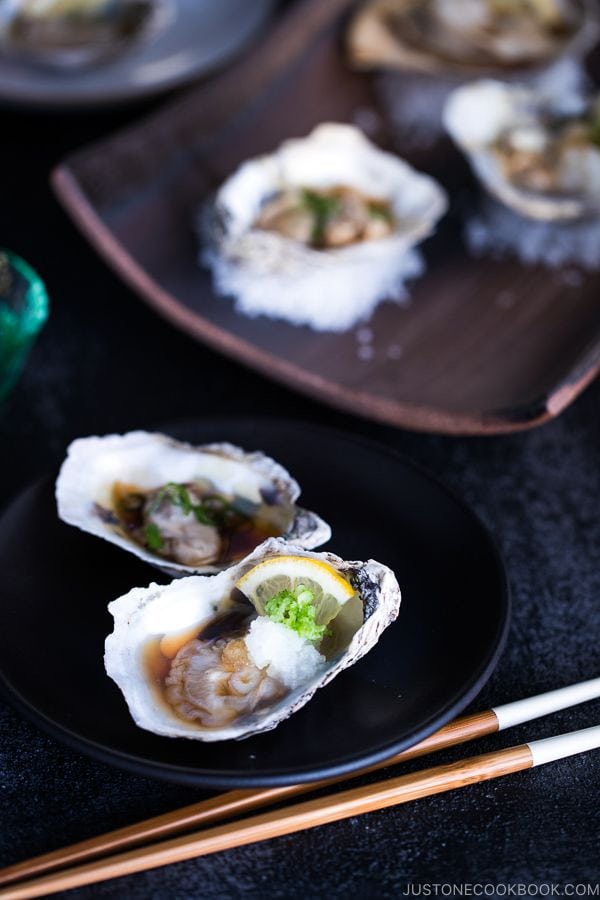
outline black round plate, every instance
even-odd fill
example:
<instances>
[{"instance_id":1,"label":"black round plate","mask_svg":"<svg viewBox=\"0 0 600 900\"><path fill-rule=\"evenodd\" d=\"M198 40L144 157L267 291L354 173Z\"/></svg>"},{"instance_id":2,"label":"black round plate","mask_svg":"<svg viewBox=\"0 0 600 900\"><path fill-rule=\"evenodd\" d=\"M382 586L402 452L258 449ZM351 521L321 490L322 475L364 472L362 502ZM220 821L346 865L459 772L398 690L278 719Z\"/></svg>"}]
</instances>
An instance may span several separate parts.
<instances>
[{"instance_id":1,"label":"black round plate","mask_svg":"<svg viewBox=\"0 0 600 900\"><path fill-rule=\"evenodd\" d=\"M456 716L480 690L498 659L507 630L509 607L507 582L501 560L490 537L475 516L443 486L419 468L384 447L338 433L292 423L240 420L190 423L168 430L176 436L196 443L227 439L248 449L262 449L286 465L303 486L302 503L322 514L334 529L329 548L348 560L374 558L395 569L404 595L399 616L368 655L316 694L309 704L269 733L244 740L212 744L156 736L135 726L120 692L103 670L103 643L113 624L105 605L134 586L166 578L120 549L58 521L51 479L33 484L8 507L0 519L0 563L4 584L0 621L0 678L11 700L31 719L64 741L93 756L143 774L214 788L294 783L341 774L381 760L416 742Z\"/></svg>"}]
</instances>

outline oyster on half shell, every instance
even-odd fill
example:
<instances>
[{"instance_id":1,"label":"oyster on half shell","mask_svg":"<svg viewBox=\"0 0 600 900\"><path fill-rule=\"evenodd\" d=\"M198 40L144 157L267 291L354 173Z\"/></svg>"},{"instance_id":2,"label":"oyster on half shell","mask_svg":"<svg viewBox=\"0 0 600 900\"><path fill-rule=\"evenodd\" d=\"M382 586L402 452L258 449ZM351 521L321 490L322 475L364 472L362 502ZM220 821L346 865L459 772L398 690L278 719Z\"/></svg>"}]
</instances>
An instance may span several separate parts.
<instances>
[{"instance_id":1,"label":"oyster on half shell","mask_svg":"<svg viewBox=\"0 0 600 900\"><path fill-rule=\"evenodd\" d=\"M531 88L483 79L456 89L449 97L444 112L444 124L451 137L468 158L474 171L487 190L507 206L526 217L546 221L573 220L600 215L600 111L597 104L589 104L579 98L549 97Z\"/></svg>"},{"instance_id":2,"label":"oyster on half shell","mask_svg":"<svg viewBox=\"0 0 600 900\"><path fill-rule=\"evenodd\" d=\"M166 20L172 16L171 0L3 0L0 4L0 51L17 59L59 70L70 70L98 64L123 52L134 43L164 27Z\"/></svg>"},{"instance_id":3,"label":"oyster on half shell","mask_svg":"<svg viewBox=\"0 0 600 900\"><path fill-rule=\"evenodd\" d=\"M401 159L374 146L357 127L330 123L317 126L306 138L286 140L274 153L246 161L221 187L202 224L204 241L203 260L212 270L217 293L235 298L237 310L249 316L265 315L323 331L344 331L370 316L379 301L402 298L404 281L420 273L420 259L414 257L414 246L431 234L447 207L446 192L430 177L418 172Z\"/></svg>"},{"instance_id":4,"label":"oyster on half shell","mask_svg":"<svg viewBox=\"0 0 600 900\"><path fill-rule=\"evenodd\" d=\"M301 489L283 466L261 452L247 452L229 443L218 443L194 446L161 434L136 431L128 434L81 438L71 444L55 485L59 516L67 523L112 542L172 575L218 572L244 557L269 536L280 536L305 548L316 547L330 539L331 529L318 515L295 505Z\"/></svg>"},{"instance_id":5,"label":"oyster on half shell","mask_svg":"<svg viewBox=\"0 0 600 900\"><path fill-rule=\"evenodd\" d=\"M374 646L383 631L398 615L401 593L393 571L376 561L345 561L332 554L308 552L278 539L269 539L239 564L213 577L193 576L164 585L136 588L109 604L115 628L106 640L105 669L122 691L136 725L160 735L210 741L241 738L271 730L305 704L315 693Z\"/></svg>"},{"instance_id":6,"label":"oyster on half shell","mask_svg":"<svg viewBox=\"0 0 600 900\"><path fill-rule=\"evenodd\" d=\"M483 75L549 65L567 53L581 55L591 47L598 37L598 11L593 0L373 0L359 10L351 23L348 33L348 51L352 64L359 68L390 68L414 72L451 75Z\"/></svg>"}]
</instances>

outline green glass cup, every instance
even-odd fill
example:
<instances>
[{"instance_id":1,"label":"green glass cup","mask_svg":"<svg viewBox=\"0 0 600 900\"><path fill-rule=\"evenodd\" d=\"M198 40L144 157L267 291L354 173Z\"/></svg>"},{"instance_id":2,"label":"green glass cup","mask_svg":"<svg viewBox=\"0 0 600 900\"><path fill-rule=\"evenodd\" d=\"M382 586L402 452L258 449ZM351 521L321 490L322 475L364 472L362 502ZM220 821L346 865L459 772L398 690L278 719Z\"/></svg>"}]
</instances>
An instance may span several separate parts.
<instances>
[{"instance_id":1,"label":"green glass cup","mask_svg":"<svg viewBox=\"0 0 600 900\"><path fill-rule=\"evenodd\" d=\"M5 398L18 379L33 343L47 319L49 310L49 300L44 284L38 275L23 259L9 251L0 249L0 402Z\"/></svg>"}]
</instances>

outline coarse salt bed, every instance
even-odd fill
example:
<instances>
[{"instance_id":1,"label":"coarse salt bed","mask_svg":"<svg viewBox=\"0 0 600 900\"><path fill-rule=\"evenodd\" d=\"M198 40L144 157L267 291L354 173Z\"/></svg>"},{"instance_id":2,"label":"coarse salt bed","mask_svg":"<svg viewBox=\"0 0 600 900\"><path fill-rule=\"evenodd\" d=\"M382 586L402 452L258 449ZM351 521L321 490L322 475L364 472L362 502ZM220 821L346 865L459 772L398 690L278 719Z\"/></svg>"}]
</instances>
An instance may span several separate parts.
<instances>
[{"instance_id":1,"label":"coarse salt bed","mask_svg":"<svg viewBox=\"0 0 600 900\"><path fill-rule=\"evenodd\" d=\"M450 92L461 82L457 80L446 81L418 73L403 73L386 73L378 77L375 83L378 97L389 118L394 137L399 146L413 150L431 148L443 135L442 112Z\"/></svg>"},{"instance_id":2,"label":"coarse salt bed","mask_svg":"<svg viewBox=\"0 0 600 900\"><path fill-rule=\"evenodd\" d=\"M426 74L403 72L399 74L390 72L382 75L376 80L376 88L379 99L391 123L394 136L399 148L426 149L432 147L443 135L442 112L451 93L462 84L467 84L468 80L454 75L443 78ZM587 89L589 80L584 68L579 60L567 57L535 74L525 76L523 72L519 72L516 80L551 97L565 112L580 105L582 97ZM507 76L504 80L508 81L515 80Z\"/></svg>"},{"instance_id":3,"label":"coarse salt bed","mask_svg":"<svg viewBox=\"0 0 600 900\"><path fill-rule=\"evenodd\" d=\"M307 640L288 627L261 616L253 621L245 638L246 647L253 662L259 668L267 668L269 675L283 682L285 686L291 690L308 683L314 677L325 662L325 657Z\"/></svg>"},{"instance_id":4,"label":"coarse salt bed","mask_svg":"<svg viewBox=\"0 0 600 900\"><path fill-rule=\"evenodd\" d=\"M370 318L378 304L385 299L401 303L408 299L407 282L421 276L425 269L423 257L417 250L412 249L402 254L384 259L377 259L369 266L315 265L314 271L271 273L262 272L259 279L254 273L212 252L205 253L204 260L212 269L215 285L218 293L234 297L236 310L250 317L264 316L287 321L298 326L308 326L317 331L330 332L343 332Z\"/></svg>"},{"instance_id":5,"label":"coarse salt bed","mask_svg":"<svg viewBox=\"0 0 600 900\"><path fill-rule=\"evenodd\" d=\"M477 257L489 255L497 259L507 255L514 255L526 264L542 264L552 269L567 264L576 264L588 270L597 270L600 266L600 220L589 220L567 223L537 221L524 218L493 200L486 200L478 213L468 218L465 224L465 238L469 251Z\"/></svg>"}]
</instances>

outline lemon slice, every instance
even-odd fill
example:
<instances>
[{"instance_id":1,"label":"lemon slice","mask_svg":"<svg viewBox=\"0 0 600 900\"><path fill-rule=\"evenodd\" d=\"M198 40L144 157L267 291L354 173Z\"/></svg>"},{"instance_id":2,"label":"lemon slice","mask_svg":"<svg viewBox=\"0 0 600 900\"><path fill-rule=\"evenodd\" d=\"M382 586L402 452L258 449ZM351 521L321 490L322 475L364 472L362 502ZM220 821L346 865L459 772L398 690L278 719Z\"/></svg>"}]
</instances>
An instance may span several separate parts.
<instances>
[{"instance_id":1,"label":"lemon slice","mask_svg":"<svg viewBox=\"0 0 600 900\"><path fill-rule=\"evenodd\" d=\"M264 614L266 603L282 591L287 590L295 593L302 588L312 592L315 611L315 620L318 625L325 625L335 617L340 608L349 600L355 596L355 591L351 584L330 566L322 561L308 557L280 556L263 561L250 570L237 582L236 587L246 595L253 603L260 615Z\"/></svg>"}]
</instances>

